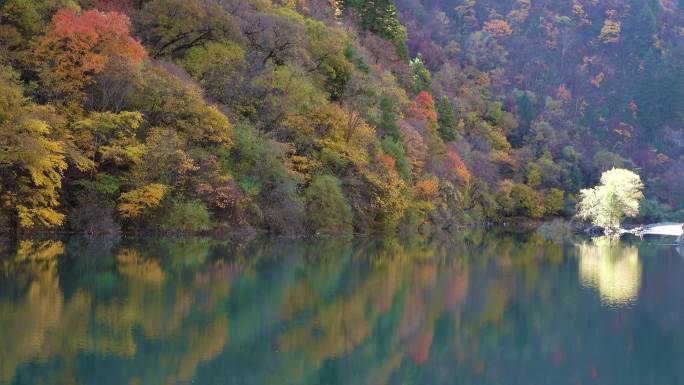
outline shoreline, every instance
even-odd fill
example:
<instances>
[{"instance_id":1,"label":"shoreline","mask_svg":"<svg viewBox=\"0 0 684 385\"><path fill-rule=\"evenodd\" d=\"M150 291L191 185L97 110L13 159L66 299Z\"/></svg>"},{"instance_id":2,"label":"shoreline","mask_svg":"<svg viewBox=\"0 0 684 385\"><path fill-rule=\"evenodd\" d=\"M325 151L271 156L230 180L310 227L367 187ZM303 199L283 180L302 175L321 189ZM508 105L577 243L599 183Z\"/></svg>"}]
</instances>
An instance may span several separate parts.
<instances>
[{"instance_id":1,"label":"shoreline","mask_svg":"<svg viewBox=\"0 0 684 385\"><path fill-rule=\"evenodd\" d=\"M280 234L257 228L248 227L237 230L230 231L220 228L204 231L195 232L181 231L161 231L150 229L145 229L137 231L125 231L102 233L94 233L79 231L55 230L13 231L6 229L0 229L0 238L51 237L116 238L120 237L131 238L158 237L180 237L184 238L201 237L206 237L230 239L241 238L252 239L265 236L274 238L293 239L322 239L339 237L352 239L386 235L392 235L399 236L407 231L398 230L389 232L353 232L349 234L332 234L328 235L303 233L291 234ZM512 218L499 222L483 222L451 224L442 228L438 228L429 223L425 225L431 230L423 232L416 228L416 233L424 235L435 234L451 234L468 229L487 228L504 229L510 231L521 231L525 232L534 230L545 224L563 223L570 225L576 223L566 218L558 217L542 220L535 220L527 218Z\"/></svg>"}]
</instances>

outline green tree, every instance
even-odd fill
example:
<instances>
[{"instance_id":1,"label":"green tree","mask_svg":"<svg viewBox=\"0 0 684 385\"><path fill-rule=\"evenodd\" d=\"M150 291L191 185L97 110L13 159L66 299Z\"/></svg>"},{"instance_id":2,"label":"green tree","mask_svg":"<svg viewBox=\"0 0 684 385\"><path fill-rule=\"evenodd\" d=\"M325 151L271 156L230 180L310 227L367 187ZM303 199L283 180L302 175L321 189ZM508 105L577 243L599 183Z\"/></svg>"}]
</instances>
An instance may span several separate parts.
<instances>
[{"instance_id":1,"label":"green tree","mask_svg":"<svg viewBox=\"0 0 684 385\"><path fill-rule=\"evenodd\" d=\"M209 42L201 46L195 46L186 50L184 57L178 61L188 72L194 78L203 83L203 85L208 86L207 82L217 77L217 72L229 71L233 72L237 71L239 67L245 65L245 53L242 47L233 42Z\"/></svg>"},{"instance_id":2,"label":"green tree","mask_svg":"<svg viewBox=\"0 0 684 385\"><path fill-rule=\"evenodd\" d=\"M561 214L564 208L565 202L565 193L561 190L553 188L546 192L544 199L545 206L545 210L547 215L556 215Z\"/></svg>"},{"instance_id":3,"label":"green tree","mask_svg":"<svg viewBox=\"0 0 684 385\"><path fill-rule=\"evenodd\" d=\"M181 55L191 48L203 46L209 42L214 42L227 39L234 33L235 29L231 16L215 1L187 0L153 0L147 2L134 20L143 40L150 48L151 54L157 58L166 56L177 57Z\"/></svg>"},{"instance_id":4,"label":"green tree","mask_svg":"<svg viewBox=\"0 0 684 385\"><path fill-rule=\"evenodd\" d=\"M175 201L161 219L161 229L174 232L192 232L205 231L211 229L211 221L210 214L205 205L198 201Z\"/></svg>"},{"instance_id":5,"label":"green tree","mask_svg":"<svg viewBox=\"0 0 684 385\"><path fill-rule=\"evenodd\" d=\"M578 210L579 217L588 220L597 225L608 228L615 229L620 228L621 222L624 217L634 217L638 215L640 203L644 196L642 192L643 184L639 175L629 170L614 168L603 173L601 177L601 184L593 188L581 190L581 195Z\"/></svg>"},{"instance_id":6,"label":"green tree","mask_svg":"<svg viewBox=\"0 0 684 385\"><path fill-rule=\"evenodd\" d=\"M529 91L519 91L516 93L517 101L518 112L522 120L528 126L535 117L537 113L534 97Z\"/></svg>"},{"instance_id":7,"label":"green tree","mask_svg":"<svg viewBox=\"0 0 684 385\"><path fill-rule=\"evenodd\" d=\"M252 219L253 223L264 226L276 233L295 234L302 230L302 222L303 206L299 195L297 195L297 177L285 165L283 161L283 148L273 141L258 133L253 127L244 124L237 127L234 136L234 144L225 162L225 167L231 170L241 188L247 196L252 197L257 201L260 215Z\"/></svg>"},{"instance_id":8,"label":"green tree","mask_svg":"<svg viewBox=\"0 0 684 385\"><path fill-rule=\"evenodd\" d=\"M71 133L75 139L78 146L84 155L88 157L94 166L104 163L109 163L114 166L127 166L139 163L143 149L136 137L136 132L143 121L142 115L138 112L122 112L117 114L109 112L100 113L94 112L74 123L71 128Z\"/></svg>"},{"instance_id":9,"label":"green tree","mask_svg":"<svg viewBox=\"0 0 684 385\"><path fill-rule=\"evenodd\" d=\"M354 66L350 60L346 57L345 52L348 45L348 36L340 29L330 27L321 22L307 19L305 23L308 42L308 52L310 57L311 63L307 65L317 76L321 81L322 85L330 95L331 100L338 101L343 97L346 86L352 75Z\"/></svg>"},{"instance_id":10,"label":"green tree","mask_svg":"<svg viewBox=\"0 0 684 385\"><path fill-rule=\"evenodd\" d=\"M437 107L438 119L438 131L443 140L446 142L456 140L458 136L458 126L451 102L447 95L441 97Z\"/></svg>"},{"instance_id":11,"label":"green tree","mask_svg":"<svg viewBox=\"0 0 684 385\"><path fill-rule=\"evenodd\" d=\"M420 55L416 57L409 62L411 73L411 91L416 94L423 92L431 92L432 81L430 72L424 64Z\"/></svg>"},{"instance_id":12,"label":"green tree","mask_svg":"<svg viewBox=\"0 0 684 385\"><path fill-rule=\"evenodd\" d=\"M149 67L143 73L143 79L128 99L126 107L143 113L149 126L166 127L172 127L180 133L190 144L206 146L215 145L229 146L231 142L232 126L228 119L216 106L207 104L204 100L202 90L195 86L186 84L179 78L169 73L161 67Z\"/></svg>"},{"instance_id":13,"label":"green tree","mask_svg":"<svg viewBox=\"0 0 684 385\"><path fill-rule=\"evenodd\" d=\"M25 36L31 36L37 33L41 28L42 18L41 11L42 5L40 1L32 0L8 0L5 2L0 2L0 12L3 24L10 25L14 27Z\"/></svg>"},{"instance_id":14,"label":"green tree","mask_svg":"<svg viewBox=\"0 0 684 385\"><path fill-rule=\"evenodd\" d=\"M255 91L256 115L264 124L264 129L273 130L289 118L306 116L327 103L325 92L316 85L310 78L307 72L300 67L287 65L268 66L261 74L252 80L251 85Z\"/></svg>"},{"instance_id":15,"label":"green tree","mask_svg":"<svg viewBox=\"0 0 684 385\"><path fill-rule=\"evenodd\" d=\"M399 118L396 103L391 97L385 96L380 99L379 107L380 111L380 119L377 126L382 135L390 138L395 141L401 140L401 134L397 122Z\"/></svg>"},{"instance_id":16,"label":"green tree","mask_svg":"<svg viewBox=\"0 0 684 385\"><path fill-rule=\"evenodd\" d=\"M306 212L306 217L305 219L307 230L313 233L329 235L334 234L349 234L352 229L352 214L350 206L346 201L340 186L340 182L336 177L329 175L319 175L314 177L305 192Z\"/></svg>"},{"instance_id":17,"label":"green tree","mask_svg":"<svg viewBox=\"0 0 684 385\"><path fill-rule=\"evenodd\" d=\"M405 182L410 182L412 177L411 170L411 166L406 156L405 150L403 144L400 142L395 141L390 138L386 138L381 144L384 152L394 158L396 162L395 166L398 174L399 174Z\"/></svg>"},{"instance_id":18,"label":"green tree","mask_svg":"<svg viewBox=\"0 0 684 385\"><path fill-rule=\"evenodd\" d=\"M642 54L648 52L650 46L653 44L654 38L658 31L658 23L657 18L651 6L648 1L644 1L639 12L634 18L633 22L626 24L625 29L627 34L630 34L637 54Z\"/></svg>"},{"instance_id":19,"label":"green tree","mask_svg":"<svg viewBox=\"0 0 684 385\"><path fill-rule=\"evenodd\" d=\"M385 39L392 41L400 55L406 60L408 52L406 44L407 32L399 20L397 8L391 0L339 0L336 2L344 8L348 7L351 8L358 19L358 23L362 29L370 31Z\"/></svg>"},{"instance_id":20,"label":"green tree","mask_svg":"<svg viewBox=\"0 0 684 385\"><path fill-rule=\"evenodd\" d=\"M522 184L516 184L512 187L511 196L515 206L515 213L518 215L533 218L540 218L544 216L546 209L542 197L532 187Z\"/></svg>"}]
</instances>

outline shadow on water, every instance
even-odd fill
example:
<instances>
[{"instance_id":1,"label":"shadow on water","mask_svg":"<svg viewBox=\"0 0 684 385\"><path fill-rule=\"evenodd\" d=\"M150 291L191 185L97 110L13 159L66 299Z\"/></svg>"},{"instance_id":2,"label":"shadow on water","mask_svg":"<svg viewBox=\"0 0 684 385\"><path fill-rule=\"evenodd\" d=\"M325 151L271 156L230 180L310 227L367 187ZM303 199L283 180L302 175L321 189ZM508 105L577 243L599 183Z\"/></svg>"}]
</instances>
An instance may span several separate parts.
<instances>
[{"instance_id":1,"label":"shadow on water","mask_svg":"<svg viewBox=\"0 0 684 385\"><path fill-rule=\"evenodd\" d=\"M206 238L100 239L26 239L0 246L0 384L426 384L492 384L577 383L666 384L684 381L683 290L684 261L675 248L632 242L618 242L608 239L550 239L538 233L516 234L475 229L450 238L293 241L262 239L243 244Z\"/></svg>"}]
</instances>

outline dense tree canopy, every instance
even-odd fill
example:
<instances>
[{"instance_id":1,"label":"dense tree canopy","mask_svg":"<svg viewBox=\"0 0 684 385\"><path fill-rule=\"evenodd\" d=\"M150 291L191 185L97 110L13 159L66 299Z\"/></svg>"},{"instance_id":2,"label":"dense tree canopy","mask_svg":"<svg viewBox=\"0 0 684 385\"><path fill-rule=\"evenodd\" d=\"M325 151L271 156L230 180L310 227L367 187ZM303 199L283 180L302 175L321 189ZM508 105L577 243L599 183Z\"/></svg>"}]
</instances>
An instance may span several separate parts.
<instances>
[{"instance_id":1,"label":"dense tree canopy","mask_svg":"<svg viewBox=\"0 0 684 385\"><path fill-rule=\"evenodd\" d=\"M6 0L0 6L0 227L5 230L54 229L89 232L142 231L238 231L256 229L289 234L409 230L515 217L537 218L570 214L583 188L596 183L603 172L615 167L639 170L645 186L644 217L679 220L683 213L684 158L681 116L684 112L684 57L683 12L676 3L613 1L532 1L468 0L289 1L223 0Z\"/></svg>"}]
</instances>

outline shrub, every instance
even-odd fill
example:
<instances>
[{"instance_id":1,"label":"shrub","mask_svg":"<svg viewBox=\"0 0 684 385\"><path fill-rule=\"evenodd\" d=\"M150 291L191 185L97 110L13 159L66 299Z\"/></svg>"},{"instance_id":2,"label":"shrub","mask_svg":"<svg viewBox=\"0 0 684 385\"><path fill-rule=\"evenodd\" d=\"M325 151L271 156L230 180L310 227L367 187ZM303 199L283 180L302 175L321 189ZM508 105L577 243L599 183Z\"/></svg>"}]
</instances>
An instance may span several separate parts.
<instances>
[{"instance_id":1,"label":"shrub","mask_svg":"<svg viewBox=\"0 0 684 385\"><path fill-rule=\"evenodd\" d=\"M382 150L396 160L395 167L397 172L405 182L411 182L411 166L406 157L405 150L403 144L395 141L390 138L386 138L382 143Z\"/></svg>"},{"instance_id":2,"label":"shrub","mask_svg":"<svg viewBox=\"0 0 684 385\"><path fill-rule=\"evenodd\" d=\"M118 207L119 213L123 218L132 219L138 218L145 211L159 206L164 198L168 190L167 186L160 184L150 184L120 195L120 203Z\"/></svg>"},{"instance_id":3,"label":"shrub","mask_svg":"<svg viewBox=\"0 0 684 385\"><path fill-rule=\"evenodd\" d=\"M234 145L231 150L225 166L231 169L243 191L249 196L253 196L261 211L264 223L260 224L273 232L281 234L298 234L302 229L303 206L300 198L297 194L298 177L286 167L282 159L285 155L281 146L259 134L255 129L249 126L241 125L234 132Z\"/></svg>"},{"instance_id":4,"label":"shrub","mask_svg":"<svg viewBox=\"0 0 684 385\"><path fill-rule=\"evenodd\" d=\"M504 217L509 217L513 215L515 210L515 203L511 195L513 190L514 182L508 179L501 181L496 196L496 200L499 206L500 212Z\"/></svg>"},{"instance_id":5,"label":"shrub","mask_svg":"<svg viewBox=\"0 0 684 385\"><path fill-rule=\"evenodd\" d=\"M415 196L420 199L428 201L434 199L438 195L439 189L439 180L435 177L431 177L418 181L415 186Z\"/></svg>"},{"instance_id":6,"label":"shrub","mask_svg":"<svg viewBox=\"0 0 684 385\"><path fill-rule=\"evenodd\" d=\"M517 184L512 187L511 196L515 204L515 214L532 218L539 218L543 217L545 210L544 203L538 193L529 186L522 184Z\"/></svg>"},{"instance_id":7,"label":"shrub","mask_svg":"<svg viewBox=\"0 0 684 385\"><path fill-rule=\"evenodd\" d=\"M640 205L640 211L639 220L652 223L665 221L668 217L668 213L672 213L672 208L668 205L661 202L655 199L644 199Z\"/></svg>"},{"instance_id":8,"label":"shrub","mask_svg":"<svg viewBox=\"0 0 684 385\"><path fill-rule=\"evenodd\" d=\"M396 173L386 173L382 174L372 172L362 171L357 175L344 178L345 191L348 195L354 218L354 227L361 232L384 232L396 230L397 226L404 215L404 211L408 206L408 202L404 193L406 186Z\"/></svg>"},{"instance_id":9,"label":"shrub","mask_svg":"<svg viewBox=\"0 0 684 385\"><path fill-rule=\"evenodd\" d=\"M194 85L185 83L179 78L160 67L145 68L143 75L144 79L128 98L125 108L140 111L145 117L148 125L152 127L172 127L192 144L204 146L211 145L222 145L227 146L231 145L232 125L228 119L216 106L207 104L204 100L202 91Z\"/></svg>"},{"instance_id":10,"label":"shrub","mask_svg":"<svg viewBox=\"0 0 684 385\"><path fill-rule=\"evenodd\" d=\"M340 182L336 177L329 175L320 175L314 177L311 183L305 192L306 211L305 220L307 230L313 233L328 234L343 234L352 232L352 214L351 209L343 194L340 186Z\"/></svg>"},{"instance_id":11,"label":"shrub","mask_svg":"<svg viewBox=\"0 0 684 385\"><path fill-rule=\"evenodd\" d=\"M205 205L197 201L174 201L169 210L163 216L161 223L161 228L166 231L183 232L196 232L209 230L211 226L210 214Z\"/></svg>"},{"instance_id":12,"label":"shrub","mask_svg":"<svg viewBox=\"0 0 684 385\"><path fill-rule=\"evenodd\" d=\"M113 207L103 206L101 202L93 201L85 201L72 209L69 213L67 220L70 230L90 235L107 235L116 234L121 231L120 225L115 221L114 216L115 211Z\"/></svg>"},{"instance_id":13,"label":"shrub","mask_svg":"<svg viewBox=\"0 0 684 385\"><path fill-rule=\"evenodd\" d=\"M563 191L558 189L553 188L548 190L545 196L545 210L547 215L555 215L560 214L564 210L565 204L564 195L565 195Z\"/></svg>"}]
</instances>

